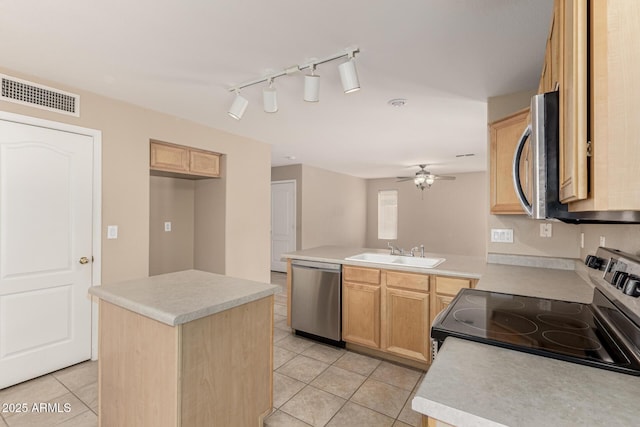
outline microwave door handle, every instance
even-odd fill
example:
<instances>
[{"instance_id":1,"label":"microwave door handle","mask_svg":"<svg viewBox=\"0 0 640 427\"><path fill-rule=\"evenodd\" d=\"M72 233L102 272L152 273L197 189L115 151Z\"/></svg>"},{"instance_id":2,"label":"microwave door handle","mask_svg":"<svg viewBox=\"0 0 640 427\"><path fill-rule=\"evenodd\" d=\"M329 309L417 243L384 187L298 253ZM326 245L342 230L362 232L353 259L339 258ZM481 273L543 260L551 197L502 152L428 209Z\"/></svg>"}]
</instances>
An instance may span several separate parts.
<instances>
[{"instance_id":1,"label":"microwave door handle","mask_svg":"<svg viewBox=\"0 0 640 427\"><path fill-rule=\"evenodd\" d=\"M524 130L516 148L513 163L513 180L516 193L521 205L530 218L533 214L533 209L531 203L526 198L520 177L520 166L522 154L525 144L531 133L531 125L529 124Z\"/></svg>"}]
</instances>

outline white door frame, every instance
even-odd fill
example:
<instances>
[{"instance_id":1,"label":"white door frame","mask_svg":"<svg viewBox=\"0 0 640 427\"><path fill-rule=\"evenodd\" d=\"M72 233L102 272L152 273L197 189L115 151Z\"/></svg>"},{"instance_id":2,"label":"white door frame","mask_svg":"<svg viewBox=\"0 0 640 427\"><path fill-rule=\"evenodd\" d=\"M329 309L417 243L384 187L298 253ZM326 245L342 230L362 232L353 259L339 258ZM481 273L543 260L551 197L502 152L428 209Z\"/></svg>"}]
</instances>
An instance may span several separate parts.
<instances>
[{"instance_id":1,"label":"white door frame","mask_svg":"<svg viewBox=\"0 0 640 427\"><path fill-rule=\"evenodd\" d=\"M102 237L101 232L101 180L102 176L101 169L101 131L77 126L8 112L0 111L0 120L14 122L89 136L93 138L93 206L92 230L93 256L91 286L99 286L101 283L101 241ZM91 350L91 360L97 360L98 354L98 306L96 297L92 297L91 323L92 327Z\"/></svg>"},{"instance_id":2,"label":"white door frame","mask_svg":"<svg viewBox=\"0 0 640 427\"><path fill-rule=\"evenodd\" d=\"M297 209L297 180L293 179L289 180L283 180L271 181L271 185L276 184L281 184L292 183L294 188L293 195L294 200L293 201L293 208L294 210L292 218L293 218L293 232L294 250L298 249L297 248ZM271 240L273 239L273 235L271 232ZM271 241L270 243L271 247L272 245Z\"/></svg>"}]
</instances>

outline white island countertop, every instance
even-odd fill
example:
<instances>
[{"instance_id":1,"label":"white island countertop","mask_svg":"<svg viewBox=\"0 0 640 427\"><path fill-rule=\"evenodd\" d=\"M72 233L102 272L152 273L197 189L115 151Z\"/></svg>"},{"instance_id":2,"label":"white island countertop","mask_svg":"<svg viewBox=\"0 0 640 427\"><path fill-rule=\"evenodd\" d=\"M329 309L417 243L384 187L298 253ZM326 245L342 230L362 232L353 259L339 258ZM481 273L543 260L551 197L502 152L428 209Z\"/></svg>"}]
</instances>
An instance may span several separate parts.
<instances>
[{"instance_id":1,"label":"white island countertop","mask_svg":"<svg viewBox=\"0 0 640 427\"><path fill-rule=\"evenodd\" d=\"M188 270L179 272L165 274L107 285L91 287L89 293L105 301L166 324L170 326L174 326L182 324L275 294L280 288L274 285L196 270Z\"/></svg>"}]
</instances>

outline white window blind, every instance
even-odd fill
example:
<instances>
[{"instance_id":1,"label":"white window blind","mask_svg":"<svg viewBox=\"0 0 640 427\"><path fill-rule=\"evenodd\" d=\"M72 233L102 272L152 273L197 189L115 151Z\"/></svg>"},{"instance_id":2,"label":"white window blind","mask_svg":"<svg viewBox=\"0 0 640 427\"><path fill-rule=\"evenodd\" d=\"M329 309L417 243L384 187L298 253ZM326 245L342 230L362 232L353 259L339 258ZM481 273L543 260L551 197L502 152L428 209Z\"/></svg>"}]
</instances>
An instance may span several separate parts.
<instances>
[{"instance_id":1,"label":"white window blind","mask_svg":"<svg viewBox=\"0 0 640 427\"><path fill-rule=\"evenodd\" d=\"M378 239L385 240L397 240L397 190L380 190L378 193Z\"/></svg>"}]
</instances>

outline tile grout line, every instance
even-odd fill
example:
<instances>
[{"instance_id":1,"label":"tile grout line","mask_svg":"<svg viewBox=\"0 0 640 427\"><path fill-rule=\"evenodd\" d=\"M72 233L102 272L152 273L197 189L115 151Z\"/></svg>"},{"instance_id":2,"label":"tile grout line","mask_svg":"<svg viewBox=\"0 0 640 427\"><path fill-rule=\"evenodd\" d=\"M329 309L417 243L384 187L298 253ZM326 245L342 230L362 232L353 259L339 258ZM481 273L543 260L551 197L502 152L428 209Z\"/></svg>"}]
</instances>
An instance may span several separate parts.
<instances>
[{"instance_id":1,"label":"tile grout line","mask_svg":"<svg viewBox=\"0 0 640 427\"><path fill-rule=\"evenodd\" d=\"M85 402L74 392L65 384L59 379L52 374L50 375L57 381L82 403L85 408L90 411L97 415L88 405L86 402ZM84 411L77 414L73 417L71 419L75 418L75 416L79 415L87 411Z\"/></svg>"}]
</instances>

